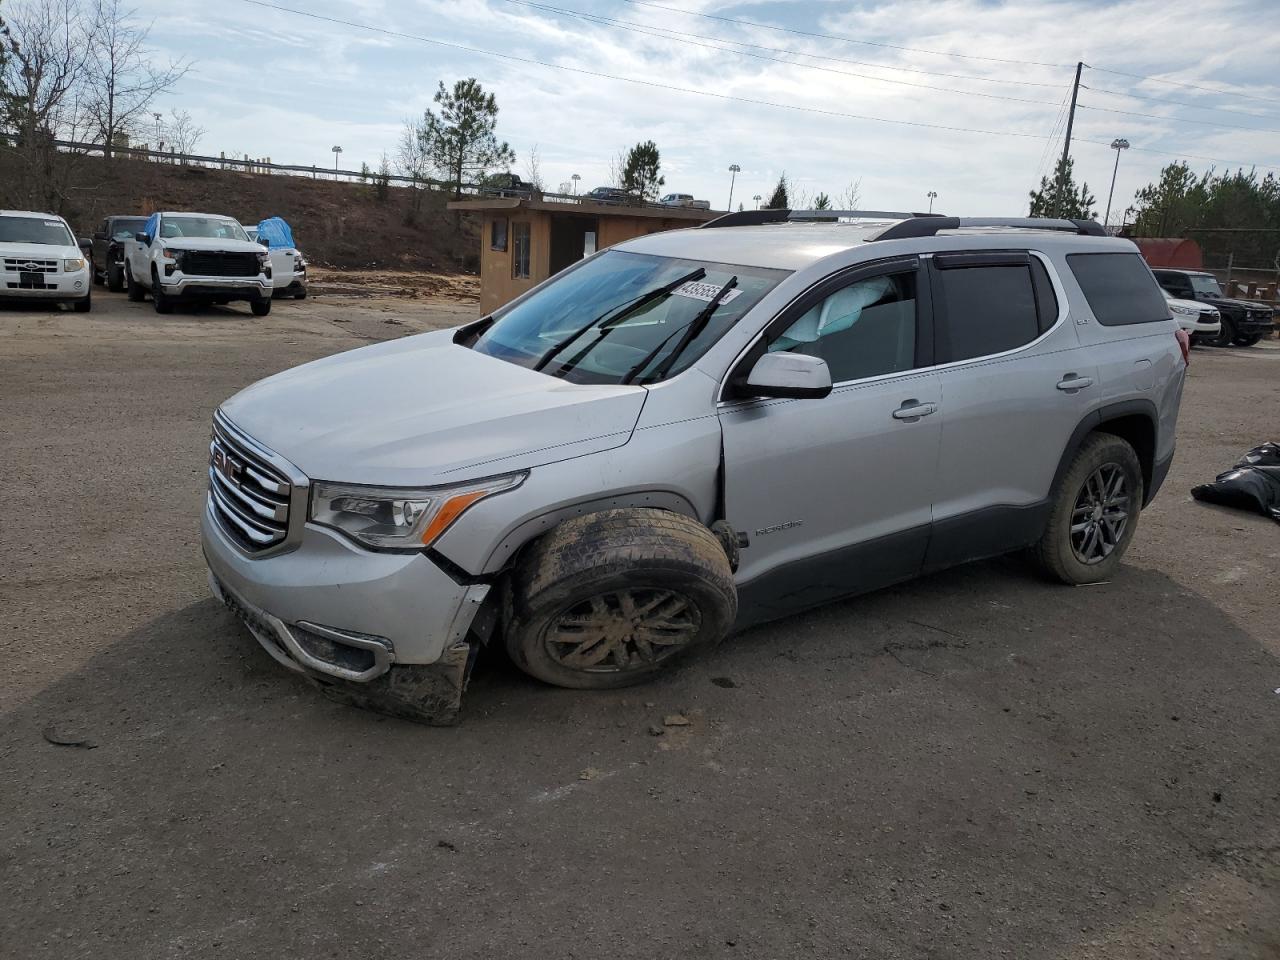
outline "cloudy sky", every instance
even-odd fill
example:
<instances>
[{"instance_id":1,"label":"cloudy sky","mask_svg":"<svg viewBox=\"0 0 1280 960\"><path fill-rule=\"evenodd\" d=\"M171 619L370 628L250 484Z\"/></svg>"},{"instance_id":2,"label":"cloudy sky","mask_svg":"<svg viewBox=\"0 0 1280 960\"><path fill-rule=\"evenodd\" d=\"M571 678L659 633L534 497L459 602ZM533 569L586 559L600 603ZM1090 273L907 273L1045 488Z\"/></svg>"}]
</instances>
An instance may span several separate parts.
<instances>
[{"instance_id":1,"label":"cloudy sky","mask_svg":"<svg viewBox=\"0 0 1280 960\"><path fill-rule=\"evenodd\" d=\"M759 3L706 0L226 0L196 5L137 0L141 17L154 18L153 45L160 55L192 58L197 66L164 105L186 108L207 131L199 150L268 156L279 163L332 164L331 145L343 145L343 167L376 166L383 150L393 154L405 118L427 109L438 82L473 76L498 95L500 135L515 148L519 173L536 144L548 190L578 172L583 189L607 183L611 157L642 138L659 144L668 189L691 192L722 208L729 198L729 164L740 165L733 205L769 191L783 170L804 194L825 191L837 198L856 182L864 209L924 209L928 190L938 192L937 209L956 215L1025 214L1027 194L1062 146L1063 113L1077 59L1086 62L1072 148L1077 171L1105 206L1117 136L1133 144L1121 159L1112 220L1163 164L1184 157L1195 167L1250 165L1280 171L1280 45L1273 0L1080 0L1041 3L982 0L768 0Z\"/></svg>"}]
</instances>

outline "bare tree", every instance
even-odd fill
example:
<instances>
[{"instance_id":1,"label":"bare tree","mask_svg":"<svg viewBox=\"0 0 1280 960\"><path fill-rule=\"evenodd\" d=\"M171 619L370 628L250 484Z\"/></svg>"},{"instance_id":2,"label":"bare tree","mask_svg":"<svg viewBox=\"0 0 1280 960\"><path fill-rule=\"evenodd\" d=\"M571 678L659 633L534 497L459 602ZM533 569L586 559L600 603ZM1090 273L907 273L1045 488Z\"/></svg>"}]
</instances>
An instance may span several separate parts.
<instances>
[{"instance_id":1,"label":"bare tree","mask_svg":"<svg viewBox=\"0 0 1280 960\"><path fill-rule=\"evenodd\" d=\"M77 98L84 76L90 34L76 0L20 0L6 5L9 33L7 54L0 68L3 72L0 84L7 92L3 121L17 139L11 148L6 142L0 148L11 155L13 174L0 179L0 203L7 197L14 205L55 210L61 209L66 199L69 162L62 162L54 142L60 136L73 136L80 105Z\"/></svg>"},{"instance_id":2,"label":"bare tree","mask_svg":"<svg viewBox=\"0 0 1280 960\"><path fill-rule=\"evenodd\" d=\"M540 150L536 143L530 148L525 161L526 178L533 188L539 193L544 192L545 186L540 166Z\"/></svg>"},{"instance_id":3,"label":"bare tree","mask_svg":"<svg viewBox=\"0 0 1280 960\"><path fill-rule=\"evenodd\" d=\"M179 111L175 108L171 112L170 119L163 129L170 145L180 154L188 154L193 153L199 142L207 132L205 128L198 126L187 110Z\"/></svg>"},{"instance_id":4,"label":"bare tree","mask_svg":"<svg viewBox=\"0 0 1280 960\"><path fill-rule=\"evenodd\" d=\"M136 10L122 7L121 0L95 0L93 15L95 28L88 42L86 81L86 110L93 129L91 134L103 144L104 157L110 158L119 137L135 135L155 99L173 88L190 71L191 63L186 61L170 61L166 67L155 67L146 48L151 26L136 20Z\"/></svg>"},{"instance_id":5,"label":"bare tree","mask_svg":"<svg viewBox=\"0 0 1280 960\"><path fill-rule=\"evenodd\" d=\"M407 221L412 224L421 210L425 189L429 181L431 166L429 132L425 118L416 120L410 119L405 121L396 155L396 167L400 174L410 180L410 203L406 213Z\"/></svg>"},{"instance_id":6,"label":"bare tree","mask_svg":"<svg viewBox=\"0 0 1280 960\"><path fill-rule=\"evenodd\" d=\"M624 172L627 166L629 154L628 150L623 149L618 151L616 155L610 160L609 173L609 185L617 187L621 186L624 176Z\"/></svg>"},{"instance_id":7,"label":"bare tree","mask_svg":"<svg viewBox=\"0 0 1280 960\"><path fill-rule=\"evenodd\" d=\"M861 201L860 179L856 181L851 181L841 193L836 198L839 208L845 210L857 210Z\"/></svg>"}]
</instances>

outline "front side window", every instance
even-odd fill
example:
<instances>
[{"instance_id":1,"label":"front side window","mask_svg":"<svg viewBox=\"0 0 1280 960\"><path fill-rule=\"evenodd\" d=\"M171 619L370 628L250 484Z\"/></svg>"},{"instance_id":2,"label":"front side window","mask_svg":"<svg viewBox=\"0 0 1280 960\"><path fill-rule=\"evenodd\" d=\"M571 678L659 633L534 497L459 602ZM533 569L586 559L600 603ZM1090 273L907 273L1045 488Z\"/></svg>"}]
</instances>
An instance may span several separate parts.
<instances>
[{"instance_id":1,"label":"front side window","mask_svg":"<svg viewBox=\"0 0 1280 960\"><path fill-rule=\"evenodd\" d=\"M513 278L524 279L530 277L530 250L531 242L529 222L517 222L512 224L513 244Z\"/></svg>"},{"instance_id":2,"label":"front side window","mask_svg":"<svg viewBox=\"0 0 1280 960\"><path fill-rule=\"evenodd\" d=\"M0 217L0 242L58 246L76 246L75 241L67 227L61 220L41 217Z\"/></svg>"},{"instance_id":3,"label":"front side window","mask_svg":"<svg viewBox=\"0 0 1280 960\"><path fill-rule=\"evenodd\" d=\"M508 246L508 222L506 218L494 218L491 222L491 228L490 249L494 251L505 252Z\"/></svg>"},{"instance_id":4,"label":"front side window","mask_svg":"<svg viewBox=\"0 0 1280 960\"><path fill-rule=\"evenodd\" d=\"M768 346L769 351L798 353L821 358L827 363L833 382L842 382L909 370L915 366L916 336L916 272L910 271L860 280L833 293L808 310Z\"/></svg>"},{"instance_id":5,"label":"front side window","mask_svg":"<svg viewBox=\"0 0 1280 960\"><path fill-rule=\"evenodd\" d=\"M697 261L610 250L563 273L536 293L503 313L470 344L478 352L577 383L607 384L656 382L685 370L787 275L787 271ZM519 251L519 233L512 236Z\"/></svg>"},{"instance_id":6,"label":"front side window","mask_svg":"<svg viewBox=\"0 0 1280 960\"><path fill-rule=\"evenodd\" d=\"M165 216L160 225L162 239L172 239L185 237L248 241L248 237L243 227L236 221L226 218L181 216Z\"/></svg>"},{"instance_id":7,"label":"front side window","mask_svg":"<svg viewBox=\"0 0 1280 960\"><path fill-rule=\"evenodd\" d=\"M1096 319L1105 326L1129 325L1170 319L1170 310L1144 260L1136 253L1068 254L1067 262L1082 290Z\"/></svg>"},{"instance_id":8,"label":"front side window","mask_svg":"<svg viewBox=\"0 0 1280 960\"><path fill-rule=\"evenodd\" d=\"M941 295L937 308L943 319L935 332L938 363L954 362L1001 353L1025 345L1038 337L1041 331L1031 270L1029 262L1025 264L997 264L940 269L938 273Z\"/></svg>"}]
</instances>

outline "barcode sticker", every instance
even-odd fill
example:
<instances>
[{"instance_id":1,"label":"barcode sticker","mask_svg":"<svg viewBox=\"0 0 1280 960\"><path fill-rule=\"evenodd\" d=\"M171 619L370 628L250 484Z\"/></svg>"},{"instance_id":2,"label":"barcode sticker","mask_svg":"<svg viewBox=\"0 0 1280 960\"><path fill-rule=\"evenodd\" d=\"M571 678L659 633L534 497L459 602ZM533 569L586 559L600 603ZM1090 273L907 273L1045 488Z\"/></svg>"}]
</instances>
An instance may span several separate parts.
<instances>
[{"instance_id":1,"label":"barcode sticker","mask_svg":"<svg viewBox=\"0 0 1280 960\"><path fill-rule=\"evenodd\" d=\"M723 285L712 284L694 281L689 281L672 291L674 295L682 296L710 303L721 289ZM727 304L737 297L743 292L739 289L733 289L725 294L719 301L723 304Z\"/></svg>"}]
</instances>

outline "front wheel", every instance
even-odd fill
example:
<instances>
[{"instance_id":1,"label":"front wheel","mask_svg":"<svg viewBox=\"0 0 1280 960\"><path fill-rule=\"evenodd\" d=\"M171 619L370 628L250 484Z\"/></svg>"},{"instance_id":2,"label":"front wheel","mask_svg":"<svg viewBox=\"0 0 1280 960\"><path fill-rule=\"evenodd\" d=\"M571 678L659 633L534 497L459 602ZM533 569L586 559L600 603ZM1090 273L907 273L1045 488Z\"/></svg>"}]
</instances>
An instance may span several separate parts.
<instances>
[{"instance_id":1,"label":"front wheel","mask_svg":"<svg viewBox=\"0 0 1280 960\"><path fill-rule=\"evenodd\" d=\"M164 292L157 273L153 270L152 283L152 294L154 309L157 314L167 315L172 313L173 307L171 298Z\"/></svg>"},{"instance_id":2,"label":"front wheel","mask_svg":"<svg viewBox=\"0 0 1280 960\"><path fill-rule=\"evenodd\" d=\"M145 296L145 292L132 275L131 268L127 262L125 268L125 272L127 299L133 302L142 302Z\"/></svg>"},{"instance_id":3,"label":"front wheel","mask_svg":"<svg viewBox=\"0 0 1280 960\"><path fill-rule=\"evenodd\" d=\"M92 296L90 291L81 299L74 301L73 308L75 313L89 313L92 308Z\"/></svg>"},{"instance_id":4,"label":"front wheel","mask_svg":"<svg viewBox=\"0 0 1280 960\"><path fill-rule=\"evenodd\" d=\"M1214 347L1229 347L1235 340L1237 336L1234 325L1228 318L1224 317L1221 320L1221 326L1219 334L1209 341Z\"/></svg>"},{"instance_id":5,"label":"front wheel","mask_svg":"<svg viewBox=\"0 0 1280 960\"><path fill-rule=\"evenodd\" d=\"M696 520L666 511L637 508L604 511L566 521L529 549L510 578L511 611L505 632L506 647L514 663L532 676L558 686L581 689L610 689L643 682L723 639L737 614L737 595L728 559L716 536Z\"/></svg>"},{"instance_id":6,"label":"front wheel","mask_svg":"<svg viewBox=\"0 0 1280 960\"><path fill-rule=\"evenodd\" d=\"M272 301L268 296L267 298L259 299L251 301L251 308L253 316L261 317L269 315L271 311Z\"/></svg>"},{"instance_id":7,"label":"front wheel","mask_svg":"<svg viewBox=\"0 0 1280 960\"><path fill-rule=\"evenodd\" d=\"M107 289L113 292L120 292L124 287L124 278L122 270L120 266L116 264L109 264L106 270L106 283Z\"/></svg>"},{"instance_id":8,"label":"front wheel","mask_svg":"<svg viewBox=\"0 0 1280 960\"><path fill-rule=\"evenodd\" d=\"M1261 338L1261 334L1253 334L1249 335L1241 335L1234 338L1233 342L1236 346L1245 347L1249 347L1258 343Z\"/></svg>"},{"instance_id":9,"label":"front wheel","mask_svg":"<svg viewBox=\"0 0 1280 960\"><path fill-rule=\"evenodd\" d=\"M1067 584L1097 583L1109 579L1113 575L1134 535L1143 501L1143 476L1138 457L1128 442L1113 434L1093 433L1085 439L1054 494L1049 520L1040 541L1030 549L1033 559L1046 574Z\"/></svg>"}]
</instances>

